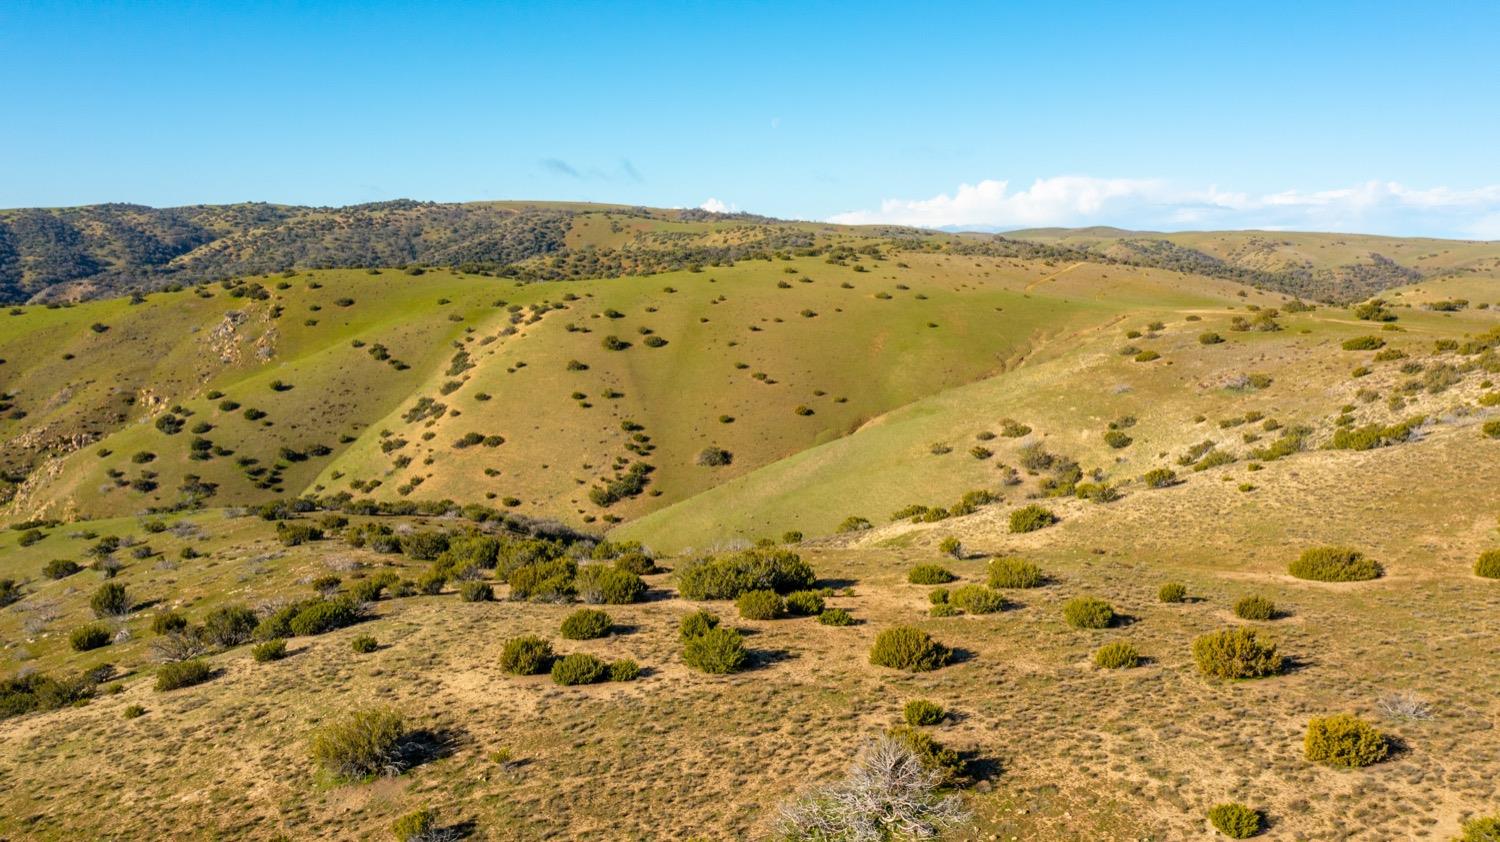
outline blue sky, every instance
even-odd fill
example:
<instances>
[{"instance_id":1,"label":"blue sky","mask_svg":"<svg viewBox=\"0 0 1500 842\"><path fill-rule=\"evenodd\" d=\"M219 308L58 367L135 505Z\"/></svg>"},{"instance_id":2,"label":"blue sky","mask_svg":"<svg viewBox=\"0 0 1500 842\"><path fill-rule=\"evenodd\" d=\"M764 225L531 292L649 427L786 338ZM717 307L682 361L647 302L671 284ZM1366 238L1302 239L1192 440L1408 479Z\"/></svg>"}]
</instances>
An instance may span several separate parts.
<instances>
[{"instance_id":1,"label":"blue sky","mask_svg":"<svg viewBox=\"0 0 1500 842\"><path fill-rule=\"evenodd\" d=\"M0 2L0 78L7 79L0 144L0 207L131 201L159 206L244 200L338 205L400 197L441 200L539 198L741 209L785 217L1000 228L1047 224L1108 224L1154 228L1281 227L1500 238L1500 61L1494 54L1500 4L1228 4L592 3L102 3Z\"/></svg>"}]
</instances>

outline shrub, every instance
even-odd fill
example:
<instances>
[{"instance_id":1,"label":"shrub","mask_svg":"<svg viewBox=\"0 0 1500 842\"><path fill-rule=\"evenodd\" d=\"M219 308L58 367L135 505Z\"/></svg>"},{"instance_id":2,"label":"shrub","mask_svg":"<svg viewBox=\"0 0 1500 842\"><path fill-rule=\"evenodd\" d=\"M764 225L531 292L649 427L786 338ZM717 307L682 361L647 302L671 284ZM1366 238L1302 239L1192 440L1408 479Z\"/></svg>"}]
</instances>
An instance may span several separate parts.
<instances>
[{"instance_id":1,"label":"shrub","mask_svg":"<svg viewBox=\"0 0 1500 842\"><path fill-rule=\"evenodd\" d=\"M1214 332L1205 332L1199 335L1198 340L1201 344L1208 345L1219 344L1225 341L1222 336Z\"/></svg>"},{"instance_id":2,"label":"shrub","mask_svg":"<svg viewBox=\"0 0 1500 842\"><path fill-rule=\"evenodd\" d=\"M743 666L748 658L748 653L743 644L743 637L737 630L720 627L714 627L701 634L688 639L684 647L683 660L689 666L709 674L725 674L735 672Z\"/></svg>"},{"instance_id":3,"label":"shrub","mask_svg":"<svg viewBox=\"0 0 1500 842\"><path fill-rule=\"evenodd\" d=\"M318 541L324 539L324 534L321 528L313 524L281 521L277 523L277 536L282 545L289 547L297 546L310 542Z\"/></svg>"},{"instance_id":4,"label":"shrub","mask_svg":"<svg viewBox=\"0 0 1500 842\"><path fill-rule=\"evenodd\" d=\"M1280 672L1284 663L1283 657L1277 653L1275 644L1261 639L1254 630L1247 628L1230 628L1204 635L1193 641L1193 656L1200 672L1205 675L1228 679L1250 679L1274 675Z\"/></svg>"},{"instance_id":5,"label":"shrub","mask_svg":"<svg viewBox=\"0 0 1500 842\"><path fill-rule=\"evenodd\" d=\"M1481 429L1484 436L1488 438L1496 439L1500 439L1500 420L1493 420L1484 423Z\"/></svg>"},{"instance_id":6,"label":"shrub","mask_svg":"<svg viewBox=\"0 0 1500 842\"><path fill-rule=\"evenodd\" d=\"M606 612L596 609L578 609L563 620L560 631L562 638L572 640L582 640L599 638L608 634L612 626L612 618Z\"/></svg>"},{"instance_id":7,"label":"shrub","mask_svg":"<svg viewBox=\"0 0 1500 842\"><path fill-rule=\"evenodd\" d=\"M946 717L946 711L942 706L925 699L914 699L907 702L903 710L903 718L906 724L912 726L931 726L939 723Z\"/></svg>"},{"instance_id":8,"label":"shrub","mask_svg":"<svg viewBox=\"0 0 1500 842\"><path fill-rule=\"evenodd\" d=\"M939 775L944 783L951 784L962 776L963 765L956 751L945 747L927 733L909 726L898 726L888 730L886 735L904 746L916 756L924 768Z\"/></svg>"},{"instance_id":9,"label":"shrub","mask_svg":"<svg viewBox=\"0 0 1500 842\"><path fill-rule=\"evenodd\" d=\"M1364 556L1362 552L1349 547L1337 546L1322 546L1308 549L1289 566L1289 572L1295 577L1308 580L1330 582L1364 581L1378 578L1383 572L1380 564Z\"/></svg>"},{"instance_id":10,"label":"shrub","mask_svg":"<svg viewBox=\"0 0 1500 842\"><path fill-rule=\"evenodd\" d=\"M696 458L696 464L700 466L713 467L725 466L731 464L733 457L731 452L720 447L710 446L701 451Z\"/></svg>"},{"instance_id":11,"label":"shrub","mask_svg":"<svg viewBox=\"0 0 1500 842\"><path fill-rule=\"evenodd\" d=\"M519 566L509 573L508 580L511 598L543 602L566 602L574 593L574 579L578 572L577 566L571 559L554 559Z\"/></svg>"},{"instance_id":12,"label":"shrub","mask_svg":"<svg viewBox=\"0 0 1500 842\"><path fill-rule=\"evenodd\" d=\"M146 713L145 708L137 704L133 704L127 706L123 711L124 718L129 719L138 718Z\"/></svg>"},{"instance_id":13,"label":"shrub","mask_svg":"<svg viewBox=\"0 0 1500 842\"><path fill-rule=\"evenodd\" d=\"M609 663L608 681L615 682L631 681L639 677L641 670L640 666L632 659L620 659Z\"/></svg>"},{"instance_id":14,"label":"shrub","mask_svg":"<svg viewBox=\"0 0 1500 842\"><path fill-rule=\"evenodd\" d=\"M550 673L554 682L560 685L569 686L595 683L605 678L609 671L608 665L600 659L588 653L573 653L553 662Z\"/></svg>"},{"instance_id":15,"label":"shrub","mask_svg":"<svg viewBox=\"0 0 1500 842\"><path fill-rule=\"evenodd\" d=\"M287 645L285 639L276 638L258 644L251 649L252 656L255 661L264 663L282 659L286 656Z\"/></svg>"},{"instance_id":16,"label":"shrub","mask_svg":"<svg viewBox=\"0 0 1500 842\"><path fill-rule=\"evenodd\" d=\"M914 627L898 626L883 630L877 637L870 653L871 664L912 672L921 672L935 670L947 664L952 659L952 651L932 639L928 633Z\"/></svg>"},{"instance_id":17,"label":"shrub","mask_svg":"<svg viewBox=\"0 0 1500 842\"><path fill-rule=\"evenodd\" d=\"M213 677L214 672L208 663L199 658L162 664L157 670L155 688L159 692L172 690L196 685L204 682Z\"/></svg>"},{"instance_id":18,"label":"shrub","mask_svg":"<svg viewBox=\"0 0 1500 842\"><path fill-rule=\"evenodd\" d=\"M125 586L117 582L106 582L99 587L91 597L90 606L95 616L99 618L120 617L129 613L129 601Z\"/></svg>"},{"instance_id":19,"label":"shrub","mask_svg":"<svg viewBox=\"0 0 1500 842\"><path fill-rule=\"evenodd\" d=\"M205 641L219 647L231 647L239 645L250 640L258 624L256 614L250 609L241 605L226 605L211 611L205 618L200 634Z\"/></svg>"},{"instance_id":20,"label":"shrub","mask_svg":"<svg viewBox=\"0 0 1500 842\"><path fill-rule=\"evenodd\" d=\"M948 536L941 540L938 547L940 553L957 558L961 558L963 551L962 544L959 539L953 536Z\"/></svg>"},{"instance_id":21,"label":"shrub","mask_svg":"<svg viewBox=\"0 0 1500 842\"><path fill-rule=\"evenodd\" d=\"M1138 665L1140 661L1140 657L1136 649L1127 642L1113 642L1103 646L1095 652L1094 662L1097 667L1109 669L1132 668Z\"/></svg>"},{"instance_id":22,"label":"shrub","mask_svg":"<svg viewBox=\"0 0 1500 842\"><path fill-rule=\"evenodd\" d=\"M1185 601L1187 592L1186 588L1183 584L1175 582L1170 582L1162 585L1158 594L1160 601L1164 603L1181 603Z\"/></svg>"},{"instance_id":23,"label":"shrub","mask_svg":"<svg viewBox=\"0 0 1500 842\"><path fill-rule=\"evenodd\" d=\"M705 610L699 610L683 617L679 625L679 637L683 642L699 636L718 626L720 622L719 616Z\"/></svg>"},{"instance_id":24,"label":"shrub","mask_svg":"<svg viewBox=\"0 0 1500 842\"><path fill-rule=\"evenodd\" d=\"M1262 817L1260 812L1237 803L1222 803L1209 809L1208 818L1212 826L1227 837L1235 839L1244 839L1256 835L1262 828Z\"/></svg>"},{"instance_id":25,"label":"shrub","mask_svg":"<svg viewBox=\"0 0 1500 842\"><path fill-rule=\"evenodd\" d=\"M741 618L756 620L770 620L775 619L783 615L785 611L785 603L782 597L773 591L769 590L746 591L739 596L735 603Z\"/></svg>"},{"instance_id":26,"label":"shrub","mask_svg":"<svg viewBox=\"0 0 1500 842\"><path fill-rule=\"evenodd\" d=\"M400 773L403 766L403 744L407 736L403 717L396 711L384 708L352 711L338 717L313 733L310 746L314 760L336 778L348 780Z\"/></svg>"},{"instance_id":27,"label":"shrub","mask_svg":"<svg viewBox=\"0 0 1500 842\"><path fill-rule=\"evenodd\" d=\"M592 564L579 569L574 580L574 587L582 601L592 604L628 604L638 602L643 599L647 589L641 577L633 573L603 564Z\"/></svg>"},{"instance_id":28,"label":"shrub","mask_svg":"<svg viewBox=\"0 0 1500 842\"><path fill-rule=\"evenodd\" d=\"M854 620L847 610L835 607L833 608L827 608L818 615L818 619L820 624L831 626L847 626L853 624Z\"/></svg>"},{"instance_id":29,"label":"shrub","mask_svg":"<svg viewBox=\"0 0 1500 842\"><path fill-rule=\"evenodd\" d=\"M1113 449L1122 449L1133 443L1132 437L1119 430L1110 430L1104 433L1104 439L1106 444Z\"/></svg>"},{"instance_id":30,"label":"shrub","mask_svg":"<svg viewBox=\"0 0 1500 842\"><path fill-rule=\"evenodd\" d=\"M430 530L412 532L400 538L401 551L408 557L414 560L433 560L449 548L449 539L444 533Z\"/></svg>"},{"instance_id":31,"label":"shrub","mask_svg":"<svg viewBox=\"0 0 1500 842\"><path fill-rule=\"evenodd\" d=\"M1370 765L1386 758L1390 750L1389 742L1385 736L1367 723L1350 714L1338 714L1333 716L1313 718L1309 723L1304 742L1307 760L1341 768L1357 768Z\"/></svg>"},{"instance_id":32,"label":"shrub","mask_svg":"<svg viewBox=\"0 0 1500 842\"><path fill-rule=\"evenodd\" d=\"M1481 554L1476 562L1474 570L1476 575L1485 578L1500 579L1500 549L1486 551Z\"/></svg>"},{"instance_id":33,"label":"shrub","mask_svg":"<svg viewBox=\"0 0 1500 842\"><path fill-rule=\"evenodd\" d=\"M654 560L643 552L631 551L617 556L613 561L614 566L618 569L638 576L642 576L660 572Z\"/></svg>"},{"instance_id":34,"label":"shrub","mask_svg":"<svg viewBox=\"0 0 1500 842\"><path fill-rule=\"evenodd\" d=\"M47 563L42 570L43 575L50 579L59 580L76 573L83 568L75 562L65 559L55 559Z\"/></svg>"},{"instance_id":35,"label":"shrub","mask_svg":"<svg viewBox=\"0 0 1500 842\"><path fill-rule=\"evenodd\" d=\"M295 614L291 616L287 622L288 629L292 635L314 635L351 625L359 619L359 609L348 597L329 600L315 600L301 604Z\"/></svg>"},{"instance_id":36,"label":"shrub","mask_svg":"<svg viewBox=\"0 0 1500 842\"><path fill-rule=\"evenodd\" d=\"M1041 586L1045 581L1045 577L1040 568L1032 562L1016 557L998 557L990 561L988 568L990 588L1033 588Z\"/></svg>"},{"instance_id":37,"label":"shrub","mask_svg":"<svg viewBox=\"0 0 1500 842\"><path fill-rule=\"evenodd\" d=\"M1474 818L1463 825L1463 834L1456 842L1500 842L1500 816Z\"/></svg>"},{"instance_id":38,"label":"shrub","mask_svg":"<svg viewBox=\"0 0 1500 842\"><path fill-rule=\"evenodd\" d=\"M78 652L88 651L108 645L111 639L110 631L103 624L93 623L75 629L71 634L69 639L71 647Z\"/></svg>"},{"instance_id":39,"label":"shrub","mask_svg":"<svg viewBox=\"0 0 1500 842\"><path fill-rule=\"evenodd\" d=\"M1365 335L1348 339L1343 342L1341 347L1346 351L1376 350L1384 347L1385 341L1379 337L1371 335Z\"/></svg>"},{"instance_id":40,"label":"shrub","mask_svg":"<svg viewBox=\"0 0 1500 842\"><path fill-rule=\"evenodd\" d=\"M533 675L548 671L554 656L550 643L540 637L529 635L525 635L508 640L503 647L500 660L500 667L506 672L518 675Z\"/></svg>"},{"instance_id":41,"label":"shrub","mask_svg":"<svg viewBox=\"0 0 1500 842\"><path fill-rule=\"evenodd\" d=\"M683 598L693 600L732 599L749 590L772 590L782 593L810 588L816 579L813 569L794 551L775 547L754 547L740 552L692 561L681 566L677 573L679 592Z\"/></svg>"},{"instance_id":42,"label":"shrub","mask_svg":"<svg viewBox=\"0 0 1500 842\"><path fill-rule=\"evenodd\" d=\"M819 615L824 611L825 605L824 597L821 592L812 590L793 591L785 597L785 608L788 613L795 616L812 616Z\"/></svg>"},{"instance_id":43,"label":"shrub","mask_svg":"<svg viewBox=\"0 0 1500 842\"><path fill-rule=\"evenodd\" d=\"M362 654L367 654L378 650L378 642L373 636L365 635L361 635L354 638L351 642L351 647L354 652Z\"/></svg>"},{"instance_id":44,"label":"shrub","mask_svg":"<svg viewBox=\"0 0 1500 842\"><path fill-rule=\"evenodd\" d=\"M185 630L188 626L188 619L180 613L175 611L168 611L157 615L152 620L152 632L158 635L162 635Z\"/></svg>"},{"instance_id":45,"label":"shrub","mask_svg":"<svg viewBox=\"0 0 1500 842\"><path fill-rule=\"evenodd\" d=\"M1010 533L1026 533L1042 529L1055 524L1059 519L1053 512L1037 504L1031 504L1011 512L1009 523Z\"/></svg>"},{"instance_id":46,"label":"shrub","mask_svg":"<svg viewBox=\"0 0 1500 842\"><path fill-rule=\"evenodd\" d=\"M1176 472L1168 468L1156 468L1145 473L1142 478L1143 483L1149 488L1158 489L1168 487L1178 482Z\"/></svg>"},{"instance_id":47,"label":"shrub","mask_svg":"<svg viewBox=\"0 0 1500 842\"><path fill-rule=\"evenodd\" d=\"M1264 597L1257 595L1252 595L1241 598L1234 604L1233 611L1239 618L1249 620L1268 620L1274 617L1276 610L1274 602Z\"/></svg>"},{"instance_id":48,"label":"shrub","mask_svg":"<svg viewBox=\"0 0 1500 842\"><path fill-rule=\"evenodd\" d=\"M921 564L910 569L907 576L907 581L912 584L927 585L943 584L954 581L957 577L949 570L937 564Z\"/></svg>"},{"instance_id":49,"label":"shrub","mask_svg":"<svg viewBox=\"0 0 1500 842\"><path fill-rule=\"evenodd\" d=\"M1115 614L1111 604L1095 597L1083 596L1074 598L1064 605L1063 613L1066 621L1070 626L1080 629L1100 629L1108 627L1114 622Z\"/></svg>"},{"instance_id":50,"label":"shrub","mask_svg":"<svg viewBox=\"0 0 1500 842\"><path fill-rule=\"evenodd\" d=\"M481 580L470 580L462 583L459 588L459 593L462 600L466 602L486 602L493 601L495 597L493 589L489 582Z\"/></svg>"},{"instance_id":51,"label":"shrub","mask_svg":"<svg viewBox=\"0 0 1500 842\"><path fill-rule=\"evenodd\" d=\"M398 818L391 824L391 832L397 842L434 842L437 838L438 829L436 815L432 810L424 808Z\"/></svg>"},{"instance_id":52,"label":"shrub","mask_svg":"<svg viewBox=\"0 0 1500 842\"><path fill-rule=\"evenodd\" d=\"M998 612L1004 608L1005 602L1004 597L998 592L983 585L971 584L954 589L951 593L948 602L953 606L970 614L986 614Z\"/></svg>"}]
</instances>

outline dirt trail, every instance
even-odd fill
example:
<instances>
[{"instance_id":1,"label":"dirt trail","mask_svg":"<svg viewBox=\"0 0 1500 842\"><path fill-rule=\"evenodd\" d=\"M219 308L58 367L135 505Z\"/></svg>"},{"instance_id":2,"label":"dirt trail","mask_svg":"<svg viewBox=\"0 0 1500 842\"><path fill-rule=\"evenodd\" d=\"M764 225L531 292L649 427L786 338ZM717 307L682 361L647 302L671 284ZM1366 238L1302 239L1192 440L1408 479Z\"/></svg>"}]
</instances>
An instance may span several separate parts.
<instances>
[{"instance_id":1,"label":"dirt trail","mask_svg":"<svg viewBox=\"0 0 1500 842\"><path fill-rule=\"evenodd\" d=\"M1042 278L1026 286L1024 292L1030 292L1042 284L1050 281L1085 264L1081 261L1073 264L1063 269Z\"/></svg>"}]
</instances>

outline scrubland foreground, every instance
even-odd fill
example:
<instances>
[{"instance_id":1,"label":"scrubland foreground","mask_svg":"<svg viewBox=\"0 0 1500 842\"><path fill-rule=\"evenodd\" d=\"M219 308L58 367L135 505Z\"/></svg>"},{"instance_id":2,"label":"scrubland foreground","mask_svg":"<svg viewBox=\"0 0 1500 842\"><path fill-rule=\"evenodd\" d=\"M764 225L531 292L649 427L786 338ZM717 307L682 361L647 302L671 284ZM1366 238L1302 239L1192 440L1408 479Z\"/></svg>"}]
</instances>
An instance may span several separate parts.
<instances>
[{"instance_id":1,"label":"scrubland foreground","mask_svg":"<svg viewBox=\"0 0 1500 842\"><path fill-rule=\"evenodd\" d=\"M289 271L66 306L20 305L0 319L8 527L0 535L0 835L6 838L361 839L1419 839L1494 842L1500 825L1500 282L1487 244L1302 235L1173 235L1174 252L1119 233L1040 231L1005 239L575 208L553 234L569 248L525 264L531 274L411 266ZM654 246L639 275L618 263Z\"/></svg>"}]
</instances>

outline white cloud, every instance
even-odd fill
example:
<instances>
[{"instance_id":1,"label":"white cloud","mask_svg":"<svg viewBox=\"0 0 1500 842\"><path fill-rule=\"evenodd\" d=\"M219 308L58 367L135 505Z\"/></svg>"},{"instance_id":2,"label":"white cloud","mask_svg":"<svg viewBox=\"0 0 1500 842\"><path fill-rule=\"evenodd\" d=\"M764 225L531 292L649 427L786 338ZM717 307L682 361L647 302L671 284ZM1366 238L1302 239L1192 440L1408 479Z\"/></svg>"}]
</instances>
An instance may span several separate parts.
<instances>
[{"instance_id":1,"label":"white cloud","mask_svg":"<svg viewBox=\"0 0 1500 842\"><path fill-rule=\"evenodd\" d=\"M738 209L736 205L726 203L714 197L710 197L699 206L699 209L714 213L730 213L737 212Z\"/></svg>"},{"instance_id":2,"label":"white cloud","mask_svg":"<svg viewBox=\"0 0 1500 842\"><path fill-rule=\"evenodd\" d=\"M1415 235L1494 237L1500 234L1500 185L1466 189L1413 189L1394 182L1370 182L1346 188L1316 191L1292 190L1263 194L1223 191L1216 187L1186 188L1156 179L1105 179L1083 176L1062 176L1037 180L1025 189L1011 190L1007 181L986 180L926 199L885 199L878 210L853 211L832 216L830 222L849 224L898 224L924 227L998 229L1047 226L1113 225L1139 229L1228 229L1249 228L1339 231Z\"/></svg>"}]
</instances>

